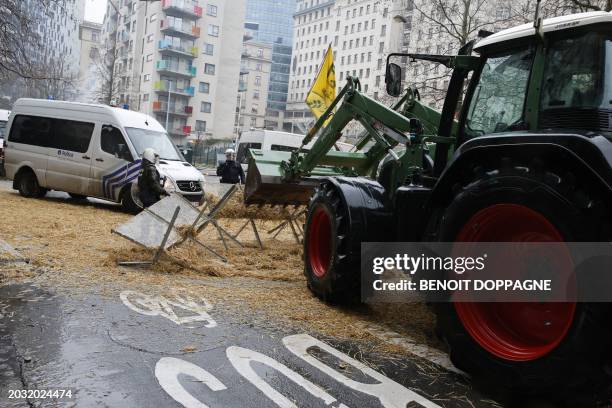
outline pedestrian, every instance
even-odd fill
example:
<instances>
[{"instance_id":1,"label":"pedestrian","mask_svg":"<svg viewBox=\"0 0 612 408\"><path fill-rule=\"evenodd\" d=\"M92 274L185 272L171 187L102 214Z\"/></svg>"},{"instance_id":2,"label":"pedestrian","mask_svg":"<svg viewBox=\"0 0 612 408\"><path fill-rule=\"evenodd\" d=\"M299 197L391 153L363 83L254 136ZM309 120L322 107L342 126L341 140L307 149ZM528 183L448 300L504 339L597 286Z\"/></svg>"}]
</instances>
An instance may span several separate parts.
<instances>
[{"instance_id":1,"label":"pedestrian","mask_svg":"<svg viewBox=\"0 0 612 408\"><path fill-rule=\"evenodd\" d=\"M217 168L216 174L221 177L220 182L223 183L235 184L239 182L244 184L245 180L244 172L240 164L236 162L236 155L234 150L230 148L226 150L225 154L226 158L225 162L221 163Z\"/></svg>"},{"instance_id":2,"label":"pedestrian","mask_svg":"<svg viewBox=\"0 0 612 408\"><path fill-rule=\"evenodd\" d=\"M161 196L165 196L169 195L161 185L160 176L155 164L159 156L158 155L153 148L146 148L143 153L140 174L138 178L139 197L144 207L148 207L154 204L160 200Z\"/></svg>"}]
</instances>

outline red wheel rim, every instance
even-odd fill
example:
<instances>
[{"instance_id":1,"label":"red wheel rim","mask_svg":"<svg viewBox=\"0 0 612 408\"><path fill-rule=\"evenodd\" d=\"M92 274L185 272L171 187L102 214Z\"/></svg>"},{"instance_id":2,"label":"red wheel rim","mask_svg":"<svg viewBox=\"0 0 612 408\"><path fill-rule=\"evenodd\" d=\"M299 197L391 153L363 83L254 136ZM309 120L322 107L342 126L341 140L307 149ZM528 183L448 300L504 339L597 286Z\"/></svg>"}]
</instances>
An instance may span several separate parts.
<instances>
[{"instance_id":1,"label":"red wheel rim","mask_svg":"<svg viewBox=\"0 0 612 408\"><path fill-rule=\"evenodd\" d=\"M566 335L572 324L576 306L575 302L557 303L542 303L512 302L500 303L455 302L454 307L461 322L473 339L487 351L502 359L513 361L530 361L543 357L559 345ZM479 211L466 223L455 240L459 242L564 242L561 233L541 214L523 205L511 204L496 204Z\"/></svg>"},{"instance_id":2,"label":"red wheel rim","mask_svg":"<svg viewBox=\"0 0 612 408\"><path fill-rule=\"evenodd\" d=\"M314 210L310 223L308 235L308 258L313 272L318 278L322 278L327 272L331 262L331 241L332 225L330 215L321 206Z\"/></svg>"}]
</instances>

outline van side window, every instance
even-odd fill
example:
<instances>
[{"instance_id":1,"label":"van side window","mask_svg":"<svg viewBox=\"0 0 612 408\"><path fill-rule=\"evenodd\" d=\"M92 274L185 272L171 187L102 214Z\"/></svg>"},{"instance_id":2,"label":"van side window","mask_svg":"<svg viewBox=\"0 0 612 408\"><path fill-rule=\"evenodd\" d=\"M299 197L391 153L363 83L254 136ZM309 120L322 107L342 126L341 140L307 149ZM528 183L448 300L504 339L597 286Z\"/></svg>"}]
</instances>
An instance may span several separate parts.
<instances>
[{"instance_id":1,"label":"van side window","mask_svg":"<svg viewBox=\"0 0 612 408\"><path fill-rule=\"evenodd\" d=\"M298 149L296 148L298 147L287 146L281 145L277 145L273 144L272 146L271 144L271 150L274 151L279 151L292 152Z\"/></svg>"},{"instance_id":2,"label":"van side window","mask_svg":"<svg viewBox=\"0 0 612 408\"><path fill-rule=\"evenodd\" d=\"M51 145L51 141L50 139L53 119L48 118L22 115L16 115L12 124L8 140L12 142L20 143L37 146L47 147Z\"/></svg>"},{"instance_id":3,"label":"van side window","mask_svg":"<svg viewBox=\"0 0 612 408\"><path fill-rule=\"evenodd\" d=\"M87 152L92 135L93 134L94 124L90 123L69 120L59 119L54 119L54 142L53 147L60 149L81 153Z\"/></svg>"},{"instance_id":4,"label":"van side window","mask_svg":"<svg viewBox=\"0 0 612 408\"><path fill-rule=\"evenodd\" d=\"M115 156L115 157L122 158L129 161L134 161L129 151L125 140L120 130L114 126L108 125L103 125L102 129L100 142L101 144L101 149L105 152Z\"/></svg>"}]
</instances>

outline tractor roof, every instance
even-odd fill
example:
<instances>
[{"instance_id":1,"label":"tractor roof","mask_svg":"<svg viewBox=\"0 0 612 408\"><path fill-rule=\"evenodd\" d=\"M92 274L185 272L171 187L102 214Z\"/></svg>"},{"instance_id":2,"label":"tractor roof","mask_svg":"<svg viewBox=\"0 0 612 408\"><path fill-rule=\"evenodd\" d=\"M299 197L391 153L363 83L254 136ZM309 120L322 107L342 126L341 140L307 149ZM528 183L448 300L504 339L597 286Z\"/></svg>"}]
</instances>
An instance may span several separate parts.
<instances>
[{"instance_id":1,"label":"tractor roof","mask_svg":"<svg viewBox=\"0 0 612 408\"><path fill-rule=\"evenodd\" d=\"M568 15L543 20L543 33L562 30L576 27L596 24L601 23L612 23L612 13L601 11L590 12ZM475 45L474 50L477 51L482 48L495 44L535 35L535 29L532 22L525 24L510 28L491 35L481 40Z\"/></svg>"}]
</instances>

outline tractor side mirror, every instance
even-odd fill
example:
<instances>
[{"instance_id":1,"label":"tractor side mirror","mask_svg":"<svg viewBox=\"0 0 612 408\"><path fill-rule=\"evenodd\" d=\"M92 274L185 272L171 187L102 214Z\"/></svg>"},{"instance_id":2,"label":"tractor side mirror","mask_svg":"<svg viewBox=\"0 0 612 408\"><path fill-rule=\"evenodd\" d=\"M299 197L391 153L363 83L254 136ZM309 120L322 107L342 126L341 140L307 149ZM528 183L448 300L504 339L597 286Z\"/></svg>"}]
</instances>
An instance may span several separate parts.
<instances>
[{"instance_id":1,"label":"tractor side mirror","mask_svg":"<svg viewBox=\"0 0 612 408\"><path fill-rule=\"evenodd\" d=\"M400 66L394 63L389 63L386 68L385 80L387 93L391 96L396 97L400 96L402 88L402 70Z\"/></svg>"}]
</instances>

